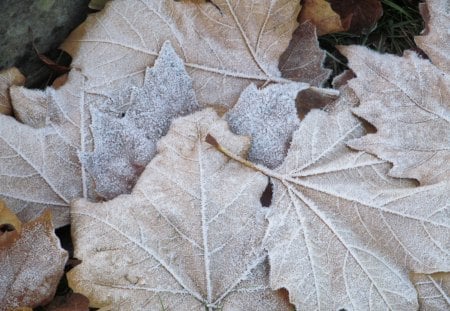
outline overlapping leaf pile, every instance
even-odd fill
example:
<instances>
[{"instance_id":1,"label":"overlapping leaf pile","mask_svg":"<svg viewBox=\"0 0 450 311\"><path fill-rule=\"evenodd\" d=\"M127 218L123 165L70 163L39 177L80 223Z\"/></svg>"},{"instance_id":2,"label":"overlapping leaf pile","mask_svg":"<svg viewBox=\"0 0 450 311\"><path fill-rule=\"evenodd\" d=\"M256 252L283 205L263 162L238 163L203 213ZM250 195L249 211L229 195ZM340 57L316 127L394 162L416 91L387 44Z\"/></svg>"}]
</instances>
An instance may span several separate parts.
<instances>
[{"instance_id":1,"label":"overlapping leaf pile","mask_svg":"<svg viewBox=\"0 0 450 311\"><path fill-rule=\"evenodd\" d=\"M346 82L348 75L339 78L339 98L336 90L319 88L330 74L322 68L323 52L319 49L314 28L309 22L295 27L300 2L291 0L240 1L218 0L201 4L160 0L127 1L114 0L101 12L92 16L69 37L63 47L75 58L67 80L41 92L10 85L22 83L9 72L3 75L1 88L9 91L1 97L0 134L0 196L23 221L29 221L50 207L57 227L71 222L75 256L83 262L68 273L69 287L89 298L91 306L119 310L290 310L294 305L297 310L440 310L449 309L448 284L450 265L450 151L449 1L430 0L421 8L427 19L427 32L416 41L431 59L422 59L411 51L402 56L381 55L359 46L340 47L356 77ZM28 243L26 232L43 225L48 233L48 213L18 231L2 229L11 251L0 251L0 261L9 262L15 257L13 251ZM54 293L54 285L34 302L24 301L22 292L14 302L0 295L0 301L13 307L32 306L43 302ZM313 109L301 121L298 114L304 107L321 107L328 102L326 109ZM377 133L368 134L358 116L375 125ZM346 27L360 27L351 13ZM67 256L57 249L60 268ZM8 274L2 284L15 290ZM324 5L317 1L306 1L305 5Z\"/></svg>"}]
</instances>

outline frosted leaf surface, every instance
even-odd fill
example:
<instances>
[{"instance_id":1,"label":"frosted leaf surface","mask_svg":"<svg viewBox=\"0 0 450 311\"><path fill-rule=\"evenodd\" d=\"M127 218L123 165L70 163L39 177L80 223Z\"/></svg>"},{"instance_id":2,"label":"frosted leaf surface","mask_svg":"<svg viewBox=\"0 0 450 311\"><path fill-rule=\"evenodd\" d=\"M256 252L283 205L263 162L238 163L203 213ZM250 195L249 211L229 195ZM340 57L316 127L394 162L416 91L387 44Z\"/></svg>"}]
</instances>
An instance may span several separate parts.
<instances>
[{"instance_id":1,"label":"frosted leaf surface","mask_svg":"<svg viewBox=\"0 0 450 311\"><path fill-rule=\"evenodd\" d=\"M187 70L193 81L194 88L200 105L223 105L231 108L236 102L241 92L251 83L261 85L270 81L284 81L278 69L278 59L287 46L297 25L296 18L300 8L299 0L215 0L214 4L207 2L197 4L184 1L150 0L117 0L112 2L99 13L91 15L78 29L74 31L63 45L63 49L73 56L72 66L81 69L88 79L89 90L93 90L100 95L109 94L127 81L132 80L139 86L143 84L146 67L153 64L164 42L169 40L184 62Z\"/></svg>"},{"instance_id":2,"label":"frosted leaf surface","mask_svg":"<svg viewBox=\"0 0 450 311\"><path fill-rule=\"evenodd\" d=\"M325 51L320 48L318 43L316 29L314 25L307 21L299 25L297 29L293 32L292 38L287 49L283 53L280 58L279 68L283 77L296 81L308 83L314 86L321 86L328 78L332 70L324 68L323 63L325 59Z\"/></svg>"},{"instance_id":3,"label":"frosted leaf surface","mask_svg":"<svg viewBox=\"0 0 450 311\"><path fill-rule=\"evenodd\" d=\"M20 307L35 307L49 301L53 297L60 279L64 272L64 267L68 256L66 251L61 248L59 241L53 230L50 213L48 211L38 218L28 223L22 225L22 232L20 237L16 242L5 249L0 249L0 311L10 310Z\"/></svg>"},{"instance_id":4,"label":"frosted leaf surface","mask_svg":"<svg viewBox=\"0 0 450 311\"><path fill-rule=\"evenodd\" d=\"M431 275L425 274L412 274L411 278L418 292L420 306L419 311L431 311L450 310L450 273L436 273Z\"/></svg>"},{"instance_id":5,"label":"frosted leaf surface","mask_svg":"<svg viewBox=\"0 0 450 311\"><path fill-rule=\"evenodd\" d=\"M422 59L412 52L408 52L402 57L390 55L382 55L363 47L356 46L340 47L342 52L349 60L349 65L358 77L348 82L360 100L361 105L353 110L355 114L365 119L377 128L377 132L349 142L350 147L367 151L395 164L390 172L391 176L417 179L422 184L429 184L450 179L450 97L450 76L437 68L427 60Z\"/></svg>"},{"instance_id":6,"label":"frosted leaf surface","mask_svg":"<svg viewBox=\"0 0 450 311\"><path fill-rule=\"evenodd\" d=\"M113 310L124 310L159 309L162 303L166 309L200 310L208 306L207 310L245 310L249 303L253 310L289 310L289 305L276 293L269 289L262 242L267 225L265 218L266 212L258 201L267 183L268 178L228 158L204 141L208 132L226 142L226 147L243 156L249 148L249 138L236 136L229 131L226 122L220 119L214 111L208 109L188 116L176 119L172 124L168 133L158 143L158 152L142 174L130 195L123 195L104 203L90 203L85 200L76 200L71 209L75 256L84 262L69 272L69 281L71 288L87 296L94 307L110 305Z\"/></svg>"},{"instance_id":7,"label":"frosted leaf surface","mask_svg":"<svg viewBox=\"0 0 450 311\"><path fill-rule=\"evenodd\" d=\"M450 74L450 0L427 0L426 3L421 3L420 6L421 13L425 21L426 27L422 35L415 37L415 41L420 48L425 51L433 63L448 74Z\"/></svg>"},{"instance_id":8,"label":"frosted leaf surface","mask_svg":"<svg viewBox=\"0 0 450 311\"><path fill-rule=\"evenodd\" d=\"M300 123L295 104L297 93L309 87L307 84L295 83L269 86L259 91L255 85L251 85L244 90L235 106L225 115L232 131L239 135L246 135L252 137L252 145L249 154L249 160L259 163L271 168L275 168L281 164L286 154L292 137L292 133L297 129Z\"/></svg>"},{"instance_id":9,"label":"frosted leaf surface","mask_svg":"<svg viewBox=\"0 0 450 311\"><path fill-rule=\"evenodd\" d=\"M86 78L80 71L74 69L70 72L67 82L57 89L48 87L45 91L36 91L17 88L11 92L13 109L24 112L16 116L25 124L20 123L11 117L0 115L0 182L3 186L0 190L0 198L6 201L11 209L24 221L33 219L46 208L51 208L54 215L56 228L69 223L69 204L72 199L81 197L93 199L97 199L99 194L107 198L127 191L153 155L155 141L166 132L171 119L178 115L188 113L197 107L190 80L173 50L167 45L157 68L149 69L146 82L146 89L129 86L124 90L124 96L110 97L100 106L95 106L87 99ZM91 131L91 112L93 121Z\"/></svg>"},{"instance_id":10,"label":"frosted leaf surface","mask_svg":"<svg viewBox=\"0 0 450 311\"><path fill-rule=\"evenodd\" d=\"M48 207L53 211L55 227L59 227L69 222L69 201L74 198L92 195L92 183L85 175L78 159L78 152L86 150L89 146L89 137L87 104L84 100L83 93L84 78L79 71L72 70L69 76L69 82L59 89L47 88L45 92L40 92L38 96L47 98L47 108L40 111L46 115L36 114L34 120L45 121L44 125L40 124L35 124L43 127L36 128L20 123L13 118L8 116L0 115L0 182L2 186L0 190L0 196L22 221L28 221L33 219Z\"/></svg>"},{"instance_id":11,"label":"frosted leaf surface","mask_svg":"<svg viewBox=\"0 0 450 311\"><path fill-rule=\"evenodd\" d=\"M291 146L283 164L274 171L266 171L273 183L272 212L268 215L269 225L266 243L269 253L271 286L275 289L286 287L292 302L298 310L387 310L413 310L418 308L417 294L408 276L408 271L420 271L426 273L438 271L448 271L450 265L449 248L450 221L448 210L448 185L443 183L422 187L415 187L413 182L388 177L389 163L363 152L353 151L346 146L347 141L365 134L363 128L345 105L339 105L329 114L319 110L312 110L301 123L299 128L294 134Z\"/></svg>"},{"instance_id":12,"label":"frosted leaf surface","mask_svg":"<svg viewBox=\"0 0 450 311\"><path fill-rule=\"evenodd\" d=\"M48 104L52 99L51 91L47 90L44 91L40 90L28 89L24 87L12 86L10 89L11 102L13 103L14 116L19 122L36 128L45 127L47 120L46 122ZM78 72L73 75L79 75L79 72ZM72 81L78 81L76 79Z\"/></svg>"},{"instance_id":13,"label":"frosted leaf surface","mask_svg":"<svg viewBox=\"0 0 450 311\"><path fill-rule=\"evenodd\" d=\"M14 85L23 85L25 82L25 78L20 72L17 68L14 67L9 69L0 71L0 114L5 114L9 115L12 111L10 101L9 88Z\"/></svg>"},{"instance_id":14,"label":"frosted leaf surface","mask_svg":"<svg viewBox=\"0 0 450 311\"><path fill-rule=\"evenodd\" d=\"M166 134L172 119L178 116L188 114L199 107L192 86L192 81L186 72L183 63L176 54L170 44L166 42L153 68L147 68L143 88L132 87L117 97L107 102L101 107L91 109L92 117L92 127L95 148L93 153L87 153L82 157L87 169L95 179L96 193L104 198L109 199L121 194L130 192L140 174L156 152L156 143L162 136Z\"/></svg>"}]
</instances>

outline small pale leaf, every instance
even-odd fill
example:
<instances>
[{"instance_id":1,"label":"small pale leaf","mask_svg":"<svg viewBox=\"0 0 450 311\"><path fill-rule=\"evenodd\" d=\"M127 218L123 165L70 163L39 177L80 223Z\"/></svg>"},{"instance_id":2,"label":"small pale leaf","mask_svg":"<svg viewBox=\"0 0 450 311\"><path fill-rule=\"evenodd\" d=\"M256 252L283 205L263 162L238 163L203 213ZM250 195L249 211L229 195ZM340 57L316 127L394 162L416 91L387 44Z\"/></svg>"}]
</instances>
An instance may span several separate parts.
<instances>
[{"instance_id":1,"label":"small pale leaf","mask_svg":"<svg viewBox=\"0 0 450 311\"><path fill-rule=\"evenodd\" d=\"M92 108L92 127L95 148L93 153L87 153L82 156L82 161L95 180L96 193L105 199L111 199L117 195L130 192L140 174L156 152L156 143L162 136L166 134L172 119L178 116L188 114L199 107L192 86L192 81L186 72L183 64L168 41L163 47L153 69L147 68L143 88L131 88L117 98L112 99L99 108Z\"/></svg>"},{"instance_id":2,"label":"small pale leaf","mask_svg":"<svg viewBox=\"0 0 450 311\"><path fill-rule=\"evenodd\" d=\"M248 135L252 137L252 145L249 155L249 160L259 163L271 168L275 168L281 164L286 154L292 137L292 133L297 129L300 122L297 113L295 103L297 95L300 91L310 87L306 84L297 83L269 86L262 90L258 90L254 85L249 86L241 95L236 106L227 113L226 118L230 125L231 130L235 133L241 135Z\"/></svg>"}]
</instances>

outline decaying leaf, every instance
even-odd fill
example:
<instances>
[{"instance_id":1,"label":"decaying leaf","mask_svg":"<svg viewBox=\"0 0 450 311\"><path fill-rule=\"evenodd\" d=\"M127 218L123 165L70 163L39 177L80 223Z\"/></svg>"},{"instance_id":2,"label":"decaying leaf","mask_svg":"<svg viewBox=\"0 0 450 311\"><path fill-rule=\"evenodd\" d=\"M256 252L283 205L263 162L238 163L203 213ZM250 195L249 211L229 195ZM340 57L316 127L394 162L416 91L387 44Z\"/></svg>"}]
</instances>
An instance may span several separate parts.
<instances>
[{"instance_id":1,"label":"decaying leaf","mask_svg":"<svg viewBox=\"0 0 450 311\"><path fill-rule=\"evenodd\" d=\"M228 130L226 122L220 119L215 112L209 109L174 121L167 135L158 142L158 153L145 170L130 195L122 195L106 203L90 203L85 200L76 201L71 209L75 256L83 262L68 273L71 288L86 295L91 300L91 306L99 307L109 305L114 310L167 309L206 310L288 310L288 304L276 293L268 288L268 269L264 260L266 255L262 248L262 242L267 225L265 218L266 210L261 206L259 199L267 183L267 178L235 161L231 161L203 140L209 131L226 143L227 148L240 155L245 155L249 146L249 138L235 136Z\"/></svg>"},{"instance_id":2,"label":"decaying leaf","mask_svg":"<svg viewBox=\"0 0 450 311\"><path fill-rule=\"evenodd\" d=\"M420 48L425 51L434 64L442 70L449 74L450 74L450 33L449 29L450 21L450 0L427 0L426 3L420 4L421 13L424 18L426 27L423 34L420 36L415 37L415 41Z\"/></svg>"},{"instance_id":3,"label":"decaying leaf","mask_svg":"<svg viewBox=\"0 0 450 311\"><path fill-rule=\"evenodd\" d=\"M281 164L286 154L292 137L292 133L298 128L300 121L298 117L295 104L297 95L300 91L309 87L309 84L295 83L279 85L269 86L262 90L257 90L255 85L249 86L241 95L236 106L227 113L226 118L233 132L240 135L250 135L253 139L248 159L256 163L259 163L271 168L275 168Z\"/></svg>"},{"instance_id":4,"label":"decaying leaf","mask_svg":"<svg viewBox=\"0 0 450 311\"><path fill-rule=\"evenodd\" d=\"M345 20L350 19L349 28L345 30L354 33L363 33L372 28L380 18L382 16L383 12L382 6L380 0L327 0L330 4L333 11L339 14L340 18Z\"/></svg>"},{"instance_id":5,"label":"decaying leaf","mask_svg":"<svg viewBox=\"0 0 450 311\"><path fill-rule=\"evenodd\" d=\"M304 0L302 3L302 8L299 17L299 22L301 23L309 21L317 27L318 36L336 32L344 31L349 28L351 17L345 19L341 19L340 15L333 10L329 2L325 0Z\"/></svg>"},{"instance_id":6,"label":"decaying leaf","mask_svg":"<svg viewBox=\"0 0 450 311\"><path fill-rule=\"evenodd\" d=\"M341 52L349 59L349 66L356 74L358 78L350 80L349 84L361 101L361 105L353 110L357 115L367 120L377 128L377 132L349 142L350 147L360 150L365 150L393 163L394 165L390 172L391 176L417 179L424 185L450 179L450 110L450 76L434 66L427 60L421 59L413 52L406 52L403 57L391 55L381 55L362 46L340 47Z\"/></svg>"},{"instance_id":7,"label":"decaying leaf","mask_svg":"<svg viewBox=\"0 0 450 311\"><path fill-rule=\"evenodd\" d=\"M156 153L156 143L167 131L173 118L192 112L199 107L192 86L192 81L187 74L183 64L168 42L163 47L153 69L147 68L144 83L141 88L133 87L120 96L104 103L101 107L91 107L92 121L92 127L95 148L93 153L88 153L82 156L82 161L95 180L96 193L106 199L111 199L117 195L130 192L140 174Z\"/></svg>"},{"instance_id":8,"label":"decaying leaf","mask_svg":"<svg viewBox=\"0 0 450 311\"><path fill-rule=\"evenodd\" d=\"M93 151L101 154L109 151L101 148L100 138L92 137L90 126L92 108L97 122L108 117L105 112L95 111L86 97L86 77L79 71L74 69L70 72L67 82L58 89L48 88L44 91L18 90L12 93L20 102L12 102L13 108L25 112L18 117L22 122L27 121L31 124L23 124L8 116L0 115L0 183L2 187L0 195L21 220L29 220L39 215L45 207L54 210L54 220L56 228L69 222L69 204L72 199L80 197L96 198L93 180L86 170L88 164L80 162L79 157L92 151L94 146L99 148ZM118 137L113 133L103 136L103 142L109 143L113 146L122 146L122 150L139 147L145 151L143 144L149 141L147 134L153 142L165 133L165 127L175 115L185 113L195 107L195 102L183 101L174 99L191 94L186 89L189 85L189 79L184 75L172 76L171 82L160 86L167 87L167 93L152 101L143 101L128 112L132 115L154 113L156 116L150 129L137 131L142 126L131 118L125 118L119 125L111 123L109 129L119 128L122 132L129 121L127 134L134 130L134 136L125 142L113 141ZM169 58L177 56L170 51L161 55L165 58L159 61L160 66L169 66L148 71L152 80L160 78L152 75L161 75L162 80L166 81L169 75L183 72L180 67L173 68L180 62ZM130 150L131 157L113 158L119 162L113 169L121 168L125 170L127 164L135 165L143 165L142 158L136 157ZM116 185L127 185L136 177L124 176L117 170L116 176L127 178L125 182L117 179ZM99 181L100 192L110 195L118 194L124 189L119 187L106 192ZM157 90L149 91L132 89L145 97L146 92L150 95L157 95ZM120 102L112 106L116 109L123 103L120 94L110 100ZM175 102L169 109L166 105L167 101ZM94 122L94 134L100 134L96 127ZM34 105L37 98L43 105ZM91 173L100 174L91 168ZM109 156L116 155L113 150ZM131 168L131 173L138 173ZM181 107L176 104L189 105ZM104 173L106 177L111 170ZM170 114L157 112L160 110Z\"/></svg>"},{"instance_id":9,"label":"decaying leaf","mask_svg":"<svg viewBox=\"0 0 450 311\"><path fill-rule=\"evenodd\" d=\"M4 311L22 307L36 307L49 301L53 296L59 281L64 271L64 266L67 259L67 252L60 247L59 241L54 232L51 220L50 212L44 212L44 214L32 221L22 225L22 231L20 237L12 244L7 247L0 250L0 310Z\"/></svg>"},{"instance_id":10,"label":"decaying leaf","mask_svg":"<svg viewBox=\"0 0 450 311\"><path fill-rule=\"evenodd\" d=\"M450 270L449 248L450 220L447 212L449 184L441 183L423 187L415 187L413 182L388 177L389 163L363 152L353 151L346 146L346 141L365 134L362 126L341 101L331 113L318 110L311 111L301 123L299 128L294 134L291 146L283 164L274 171L261 167L255 167L272 178L273 195L271 211L268 216L269 226L265 241L269 254L271 287L275 289L286 288L297 310L413 310L418 308L417 294L408 276L409 271L428 273ZM230 155L242 163L246 161Z\"/></svg>"},{"instance_id":11,"label":"decaying leaf","mask_svg":"<svg viewBox=\"0 0 450 311\"><path fill-rule=\"evenodd\" d=\"M44 310L47 311L89 311L89 300L84 296L78 293L72 293L72 292L64 296L57 296L53 299L51 303L47 305L45 305Z\"/></svg>"},{"instance_id":12,"label":"decaying leaf","mask_svg":"<svg viewBox=\"0 0 450 311\"><path fill-rule=\"evenodd\" d=\"M14 85L23 85L25 82L25 78L20 72L17 68L14 67L9 69L0 71L0 114L8 115L12 113L11 105L10 103L11 101L9 93L9 88Z\"/></svg>"},{"instance_id":13,"label":"decaying leaf","mask_svg":"<svg viewBox=\"0 0 450 311\"><path fill-rule=\"evenodd\" d=\"M286 82L278 70L278 59L286 48L297 25L296 18L300 9L299 0L214 0L215 5L205 2L200 4L162 0L114 0L102 11L89 17L64 43L63 47L73 58L72 67L80 68L87 79L87 91L97 93L89 95L94 102L132 80L138 85L143 84L145 68L153 64L164 42L169 40L184 62L187 70L193 81L194 89L201 105L220 105L231 107L235 104L241 92L251 83L259 85L273 81Z\"/></svg>"},{"instance_id":14,"label":"decaying leaf","mask_svg":"<svg viewBox=\"0 0 450 311\"><path fill-rule=\"evenodd\" d=\"M306 21L299 25L297 29L293 32L292 38L287 49L283 53L280 58L279 68L283 77L296 81L307 83L314 86L322 86L331 73L331 69L325 69L323 65L325 57L325 51L320 48L317 38L316 29L312 23Z\"/></svg>"},{"instance_id":15,"label":"decaying leaf","mask_svg":"<svg viewBox=\"0 0 450 311\"><path fill-rule=\"evenodd\" d=\"M4 202L0 200L0 252L5 248L9 247L12 244L19 238L22 230L22 224L15 214L11 210L7 208Z\"/></svg>"}]
</instances>

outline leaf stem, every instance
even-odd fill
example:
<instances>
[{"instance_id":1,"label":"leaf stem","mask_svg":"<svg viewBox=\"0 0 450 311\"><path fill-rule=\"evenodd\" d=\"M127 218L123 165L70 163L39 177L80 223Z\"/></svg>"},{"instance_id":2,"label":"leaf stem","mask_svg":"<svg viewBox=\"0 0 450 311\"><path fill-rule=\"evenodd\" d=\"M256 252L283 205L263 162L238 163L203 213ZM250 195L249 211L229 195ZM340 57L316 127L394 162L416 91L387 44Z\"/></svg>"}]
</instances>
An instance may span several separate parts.
<instances>
[{"instance_id":1,"label":"leaf stem","mask_svg":"<svg viewBox=\"0 0 450 311\"><path fill-rule=\"evenodd\" d=\"M240 163L245 166L250 168L256 171L258 171L269 177L277 179L281 181L285 180L285 177L283 175L279 174L272 170L264 166L256 164L241 157L233 153L217 142L217 141L211 134L207 134L205 141L214 147L220 152L226 156Z\"/></svg>"}]
</instances>

